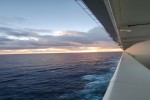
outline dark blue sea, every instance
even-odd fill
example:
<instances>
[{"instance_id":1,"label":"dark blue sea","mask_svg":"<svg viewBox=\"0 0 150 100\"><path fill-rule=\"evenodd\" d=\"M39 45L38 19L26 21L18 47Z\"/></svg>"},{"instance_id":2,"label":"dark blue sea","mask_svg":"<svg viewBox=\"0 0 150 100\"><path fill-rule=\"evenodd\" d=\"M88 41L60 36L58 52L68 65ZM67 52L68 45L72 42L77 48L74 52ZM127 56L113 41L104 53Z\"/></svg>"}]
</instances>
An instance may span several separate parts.
<instances>
[{"instance_id":1,"label":"dark blue sea","mask_svg":"<svg viewBox=\"0 0 150 100\"><path fill-rule=\"evenodd\" d=\"M0 100L101 100L106 90L110 80L115 70L119 60L121 56L121 53L75 53L71 54L32 54L4 55L0 55Z\"/></svg>"}]
</instances>

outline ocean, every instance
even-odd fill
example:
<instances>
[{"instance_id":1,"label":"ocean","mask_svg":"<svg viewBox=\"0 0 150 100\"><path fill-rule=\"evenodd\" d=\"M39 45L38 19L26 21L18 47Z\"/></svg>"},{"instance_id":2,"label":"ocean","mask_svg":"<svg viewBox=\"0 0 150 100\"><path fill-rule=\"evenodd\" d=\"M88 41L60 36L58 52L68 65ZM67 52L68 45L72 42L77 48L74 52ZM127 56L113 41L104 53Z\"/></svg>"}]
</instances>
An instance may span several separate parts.
<instances>
[{"instance_id":1,"label":"ocean","mask_svg":"<svg viewBox=\"0 0 150 100\"><path fill-rule=\"evenodd\" d=\"M114 53L87 53L53 54L28 54L4 55L0 55L0 100L101 100L106 91L107 88L110 80L113 75L117 65L122 53L118 52Z\"/></svg>"}]
</instances>

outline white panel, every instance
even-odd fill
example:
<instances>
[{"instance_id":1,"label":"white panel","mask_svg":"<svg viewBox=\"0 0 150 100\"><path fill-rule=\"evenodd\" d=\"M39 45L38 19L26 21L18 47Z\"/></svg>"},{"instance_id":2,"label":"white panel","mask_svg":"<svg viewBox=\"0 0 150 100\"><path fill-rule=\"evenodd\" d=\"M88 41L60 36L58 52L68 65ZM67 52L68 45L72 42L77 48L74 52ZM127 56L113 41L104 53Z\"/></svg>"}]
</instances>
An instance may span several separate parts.
<instances>
[{"instance_id":1,"label":"white panel","mask_svg":"<svg viewBox=\"0 0 150 100\"><path fill-rule=\"evenodd\" d=\"M150 100L150 86L149 88L150 80L150 70L148 69L132 57L126 53L124 53L119 65L118 66L116 71L112 79L111 80L110 84L104 97L103 100Z\"/></svg>"},{"instance_id":2,"label":"white panel","mask_svg":"<svg viewBox=\"0 0 150 100\"><path fill-rule=\"evenodd\" d=\"M148 68L150 69L150 40L142 42L141 42L137 44L134 45L126 50L126 52L130 53L133 57L134 55L135 60L136 58L137 60Z\"/></svg>"}]
</instances>

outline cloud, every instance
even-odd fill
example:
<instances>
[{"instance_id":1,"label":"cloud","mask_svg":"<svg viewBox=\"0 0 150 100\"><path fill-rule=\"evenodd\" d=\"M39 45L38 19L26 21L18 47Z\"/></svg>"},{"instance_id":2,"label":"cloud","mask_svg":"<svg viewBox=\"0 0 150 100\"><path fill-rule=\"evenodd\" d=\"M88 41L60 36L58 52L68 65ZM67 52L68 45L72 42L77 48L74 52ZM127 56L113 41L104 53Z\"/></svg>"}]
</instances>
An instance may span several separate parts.
<instances>
[{"instance_id":1,"label":"cloud","mask_svg":"<svg viewBox=\"0 0 150 100\"><path fill-rule=\"evenodd\" d=\"M25 20L27 19L25 19L21 17L17 17L13 16L15 17L10 17L0 16L0 25L5 25L3 26L7 25L5 26L10 26L14 24L14 23L21 24L27 21Z\"/></svg>"},{"instance_id":2,"label":"cloud","mask_svg":"<svg viewBox=\"0 0 150 100\"><path fill-rule=\"evenodd\" d=\"M96 27L86 32L70 31L59 31L57 32L53 30L37 29L18 29L7 27L0 27L0 49L3 50L22 49L33 49L52 48L62 48L66 49L67 48L71 50L72 49L83 47L101 47L106 48L110 47L114 48L118 47L115 44L107 34L104 30L100 29L100 27Z\"/></svg>"},{"instance_id":3,"label":"cloud","mask_svg":"<svg viewBox=\"0 0 150 100\"><path fill-rule=\"evenodd\" d=\"M8 35L8 36L12 36L21 37L21 36L28 37L35 36L33 37L38 36L38 34L34 33L31 31L19 29L12 28L6 27L0 27L0 30L1 34Z\"/></svg>"}]
</instances>

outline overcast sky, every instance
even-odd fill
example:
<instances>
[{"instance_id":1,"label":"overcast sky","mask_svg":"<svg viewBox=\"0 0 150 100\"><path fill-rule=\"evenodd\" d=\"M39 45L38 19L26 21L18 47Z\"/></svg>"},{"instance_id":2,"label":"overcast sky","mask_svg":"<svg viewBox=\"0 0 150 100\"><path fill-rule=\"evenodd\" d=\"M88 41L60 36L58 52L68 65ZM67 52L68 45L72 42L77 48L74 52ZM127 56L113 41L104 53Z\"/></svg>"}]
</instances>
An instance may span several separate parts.
<instances>
[{"instance_id":1,"label":"overcast sky","mask_svg":"<svg viewBox=\"0 0 150 100\"><path fill-rule=\"evenodd\" d=\"M103 51L107 49L118 49L118 48L105 31L92 20L75 1L76 0L1 0L0 3L0 53L22 53L51 52L68 52L89 51L91 50L96 51Z\"/></svg>"}]
</instances>

